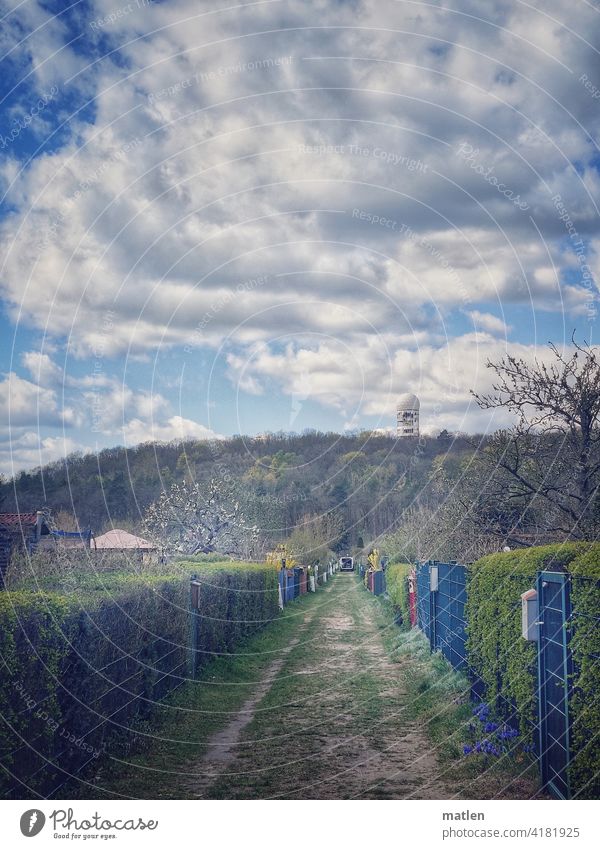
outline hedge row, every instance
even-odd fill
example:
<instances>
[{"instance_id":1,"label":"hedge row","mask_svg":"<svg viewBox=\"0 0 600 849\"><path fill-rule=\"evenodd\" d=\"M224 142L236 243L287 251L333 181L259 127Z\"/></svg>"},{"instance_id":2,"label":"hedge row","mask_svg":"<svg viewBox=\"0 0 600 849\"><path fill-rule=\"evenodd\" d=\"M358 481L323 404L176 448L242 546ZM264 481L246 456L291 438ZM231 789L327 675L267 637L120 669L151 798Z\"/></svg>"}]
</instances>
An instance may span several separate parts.
<instances>
[{"instance_id":1,"label":"hedge row","mask_svg":"<svg viewBox=\"0 0 600 849\"><path fill-rule=\"evenodd\" d=\"M600 574L600 545L596 544L579 554L568 566L571 576L571 601L574 615L570 646L575 666L571 704L573 754L570 769L571 785L577 789L581 798L600 799Z\"/></svg>"},{"instance_id":2,"label":"hedge row","mask_svg":"<svg viewBox=\"0 0 600 849\"><path fill-rule=\"evenodd\" d=\"M525 742L537 744L537 646L521 637L521 593L535 586L537 573L542 570L565 571L569 577L572 617L568 625L573 671L569 682L571 735L570 786L574 798L600 798L600 543L582 543L559 544L488 555L467 567L466 640L466 658L475 693L490 703L512 724L519 725ZM396 564L386 570L387 592L395 607L401 611L404 622L408 622L408 565Z\"/></svg>"},{"instance_id":3,"label":"hedge row","mask_svg":"<svg viewBox=\"0 0 600 849\"><path fill-rule=\"evenodd\" d=\"M396 563L388 566L385 573L387 593L395 608L400 612L402 621L402 627L407 629L410 628L410 616L408 586L408 575L413 567L407 563Z\"/></svg>"},{"instance_id":4,"label":"hedge row","mask_svg":"<svg viewBox=\"0 0 600 849\"><path fill-rule=\"evenodd\" d=\"M572 758L570 776L572 795L581 798L597 798L600 794L600 664L598 660L600 653L600 543L570 543L539 547L483 557L469 567L466 610L467 628L467 659L476 680L483 682L486 698L507 715L512 716L520 723L522 731L533 739L537 704L536 645L522 640L520 594L534 585L537 572L541 570L566 570L570 576L570 586L573 615L570 625L570 644L574 670L570 683L571 699L570 705Z\"/></svg>"},{"instance_id":5,"label":"hedge row","mask_svg":"<svg viewBox=\"0 0 600 849\"><path fill-rule=\"evenodd\" d=\"M200 583L199 592L199 611L193 624L196 629L196 647L193 670L198 671L214 656L230 653L238 642L274 619L278 614L278 586L277 571L271 567L262 566L250 568L245 563L242 567L230 566L226 568L194 570Z\"/></svg>"},{"instance_id":6,"label":"hedge row","mask_svg":"<svg viewBox=\"0 0 600 849\"><path fill-rule=\"evenodd\" d=\"M193 564L182 564L178 574L161 576L125 575L85 577L77 591L64 596L54 592L0 591L0 765L0 790L4 797L21 798L37 794L44 797L65 796L71 776L88 776L97 758L106 750L125 753L135 741L158 701L188 677L192 659L190 651L189 574L196 572L200 585L200 610L195 620L199 626L195 669L201 669L215 654L228 653L238 641L277 616L276 576L272 569L250 564Z\"/></svg>"}]
</instances>

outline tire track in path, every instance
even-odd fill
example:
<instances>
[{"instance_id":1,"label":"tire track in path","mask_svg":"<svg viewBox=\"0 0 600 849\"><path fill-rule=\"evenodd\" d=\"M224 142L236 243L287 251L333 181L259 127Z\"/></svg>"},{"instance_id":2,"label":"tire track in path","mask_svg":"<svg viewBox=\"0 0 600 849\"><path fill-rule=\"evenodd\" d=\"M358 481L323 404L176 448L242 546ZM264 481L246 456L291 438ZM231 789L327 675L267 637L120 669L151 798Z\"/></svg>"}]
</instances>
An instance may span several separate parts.
<instances>
[{"instance_id":1,"label":"tire track in path","mask_svg":"<svg viewBox=\"0 0 600 849\"><path fill-rule=\"evenodd\" d=\"M214 734L206 744L206 753L191 768L190 772L194 773L194 778L188 777L183 783L184 787L193 798L203 798L217 780L222 777L236 759L244 730L253 720L259 705L264 698L268 694L283 668L291 651L300 644L302 635L306 630L315 613L305 615L296 635L281 649L278 657L271 663L258 683L254 691L224 728Z\"/></svg>"}]
</instances>

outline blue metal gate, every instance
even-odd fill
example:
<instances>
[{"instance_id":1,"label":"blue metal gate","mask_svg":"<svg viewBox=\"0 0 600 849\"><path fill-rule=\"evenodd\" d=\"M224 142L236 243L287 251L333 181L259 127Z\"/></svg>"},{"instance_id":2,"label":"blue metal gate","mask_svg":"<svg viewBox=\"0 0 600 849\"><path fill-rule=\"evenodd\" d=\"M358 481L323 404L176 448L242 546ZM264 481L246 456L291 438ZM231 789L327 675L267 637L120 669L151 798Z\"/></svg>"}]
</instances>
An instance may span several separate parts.
<instances>
[{"instance_id":1,"label":"blue metal gate","mask_svg":"<svg viewBox=\"0 0 600 849\"><path fill-rule=\"evenodd\" d=\"M432 592L431 596L435 598L435 611L436 617L435 640L434 648L441 651L455 669L462 669L466 667L465 647L466 637L465 607L466 597L466 570L464 566L451 561L450 563L437 563L438 575L438 585L437 592Z\"/></svg>"},{"instance_id":2,"label":"blue metal gate","mask_svg":"<svg viewBox=\"0 0 600 849\"><path fill-rule=\"evenodd\" d=\"M540 770L544 787L555 796L566 799L570 798L569 773L571 750L569 705L573 662L569 642L573 615L570 594L571 578L567 573L544 570L537 573L536 585L539 608L537 674L538 713L537 717ZM417 602L417 625L428 639L432 651L440 650L455 669L465 669L471 680L472 696L481 701L486 697L486 685L470 668L466 659L466 623L465 614L467 569L461 564L430 561L416 565Z\"/></svg>"},{"instance_id":3,"label":"blue metal gate","mask_svg":"<svg viewBox=\"0 0 600 849\"><path fill-rule=\"evenodd\" d=\"M539 730L541 774L543 784L560 798L567 799L570 795L568 772L570 758L569 731L569 680L571 659L568 644L569 634L567 626L571 616L569 590L567 575L555 572L543 571L537 574L537 587L539 610L538 675L539 699Z\"/></svg>"},{"instance_id":4,"label":"blue metal gate","mask_svg":"<svg viewBox=\"0 0 600 849\"><path fill-rule=\"evenodd\" d=\"M464 566L453 562L447 563L428 561L417 566L417 625L429 639L432 651L440 650L455 669L463 669L466 665L465 647L466 635L465 607L466 597L466 570ZM432 572L435 589L431 590Z\"/></svg>"}]
</instances>

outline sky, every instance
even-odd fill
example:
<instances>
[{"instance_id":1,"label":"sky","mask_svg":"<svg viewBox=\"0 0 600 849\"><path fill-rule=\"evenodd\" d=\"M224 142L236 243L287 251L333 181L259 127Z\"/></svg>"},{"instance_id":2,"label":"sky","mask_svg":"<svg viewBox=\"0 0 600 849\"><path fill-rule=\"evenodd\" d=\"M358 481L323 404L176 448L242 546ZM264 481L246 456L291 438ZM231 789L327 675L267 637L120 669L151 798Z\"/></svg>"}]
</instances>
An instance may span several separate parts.
<instances>
[{"instance_id":1,"label":"sky","mask_svg":"<svg viewBox=\"0 0 600 849\"><path fill-rule=\"evenodd\" d=\"M597 342L599 263L600 8L587 0L415 2L411 0L268 0L252 3L141 0L59 3L2 2L0 110L0 471L7 475L78 452L117 444L312 429L341 432L394 426L396 397L407 390L419 395L423 431L481 432L508 424L505 414L479 410L471 394L492 385L487 363L510 353L529 360L549 358L548 341L568 350L574 331L578 341Z\"/></svg>"}]
</instances>

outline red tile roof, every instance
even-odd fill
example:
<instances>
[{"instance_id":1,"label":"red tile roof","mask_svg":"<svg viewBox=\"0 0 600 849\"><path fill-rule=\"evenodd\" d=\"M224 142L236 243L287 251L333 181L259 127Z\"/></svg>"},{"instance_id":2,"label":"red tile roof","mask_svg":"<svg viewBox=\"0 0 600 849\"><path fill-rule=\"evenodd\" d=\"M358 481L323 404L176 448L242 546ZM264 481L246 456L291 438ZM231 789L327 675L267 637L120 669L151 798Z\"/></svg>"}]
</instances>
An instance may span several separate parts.
<instances>
[{"instance_id":1,"label":"red tile roof","mask_svg":"<svg viewBox=\"0 0 600 849\"><path fill-rule=\"evenodd\" d=\"M0 525L9 528L15 528L17 529L23 526L35 525L37 521L37 513L0 513Z\"/></svg>"}]
</instances>

